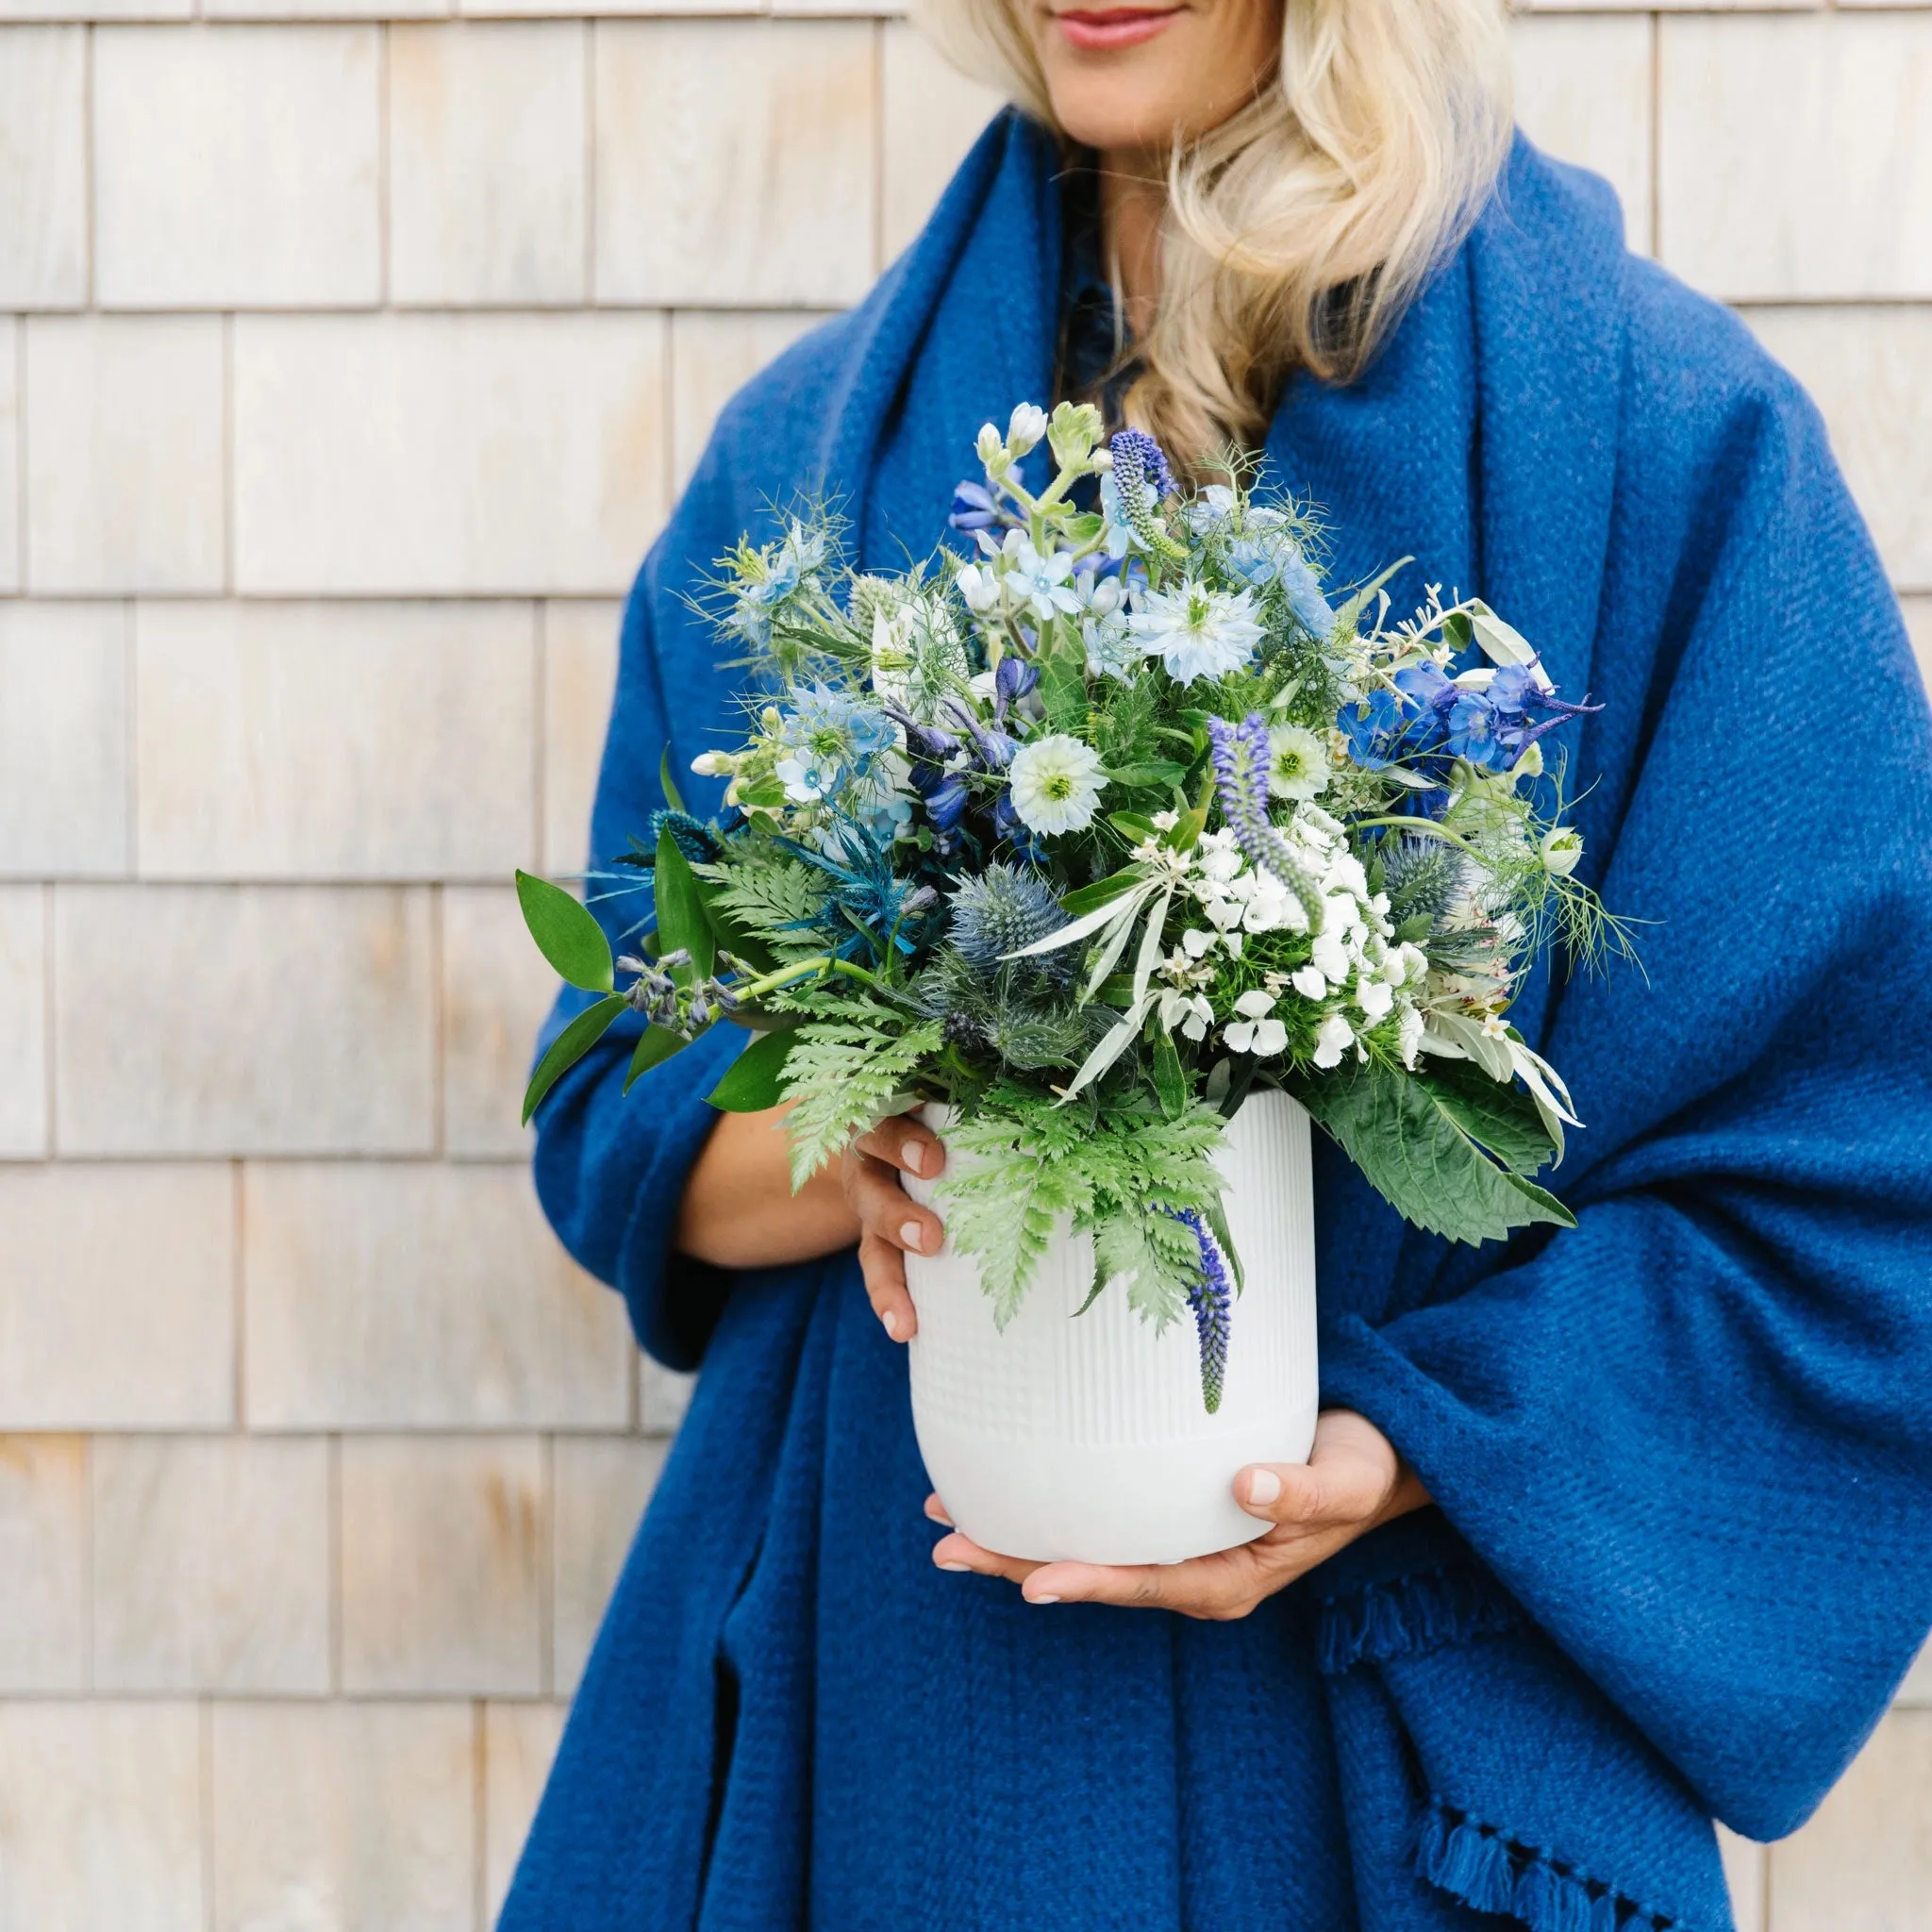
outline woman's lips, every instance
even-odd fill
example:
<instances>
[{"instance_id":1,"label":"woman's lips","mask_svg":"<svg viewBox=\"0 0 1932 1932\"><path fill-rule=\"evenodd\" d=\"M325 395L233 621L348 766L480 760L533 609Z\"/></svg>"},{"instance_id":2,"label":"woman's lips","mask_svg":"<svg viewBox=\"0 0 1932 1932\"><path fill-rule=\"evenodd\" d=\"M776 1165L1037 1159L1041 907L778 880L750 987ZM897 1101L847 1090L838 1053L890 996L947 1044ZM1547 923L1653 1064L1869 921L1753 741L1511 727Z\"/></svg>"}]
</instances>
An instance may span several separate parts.
<instances>
[{"instance_id":1,"label":"woman's lips","mask_svg":"<svg viewBox=\"0 0 1932 1932\"><path fill-rule=\"evenodd\" d=\"M1077 10L1057 13L1057 23L1070 44L1084 51L1108 51L1139 44L1160 33L1180 9L1176 8L1156 8L1131 7L1100 10Z\"/></svg>"}]
</instances>

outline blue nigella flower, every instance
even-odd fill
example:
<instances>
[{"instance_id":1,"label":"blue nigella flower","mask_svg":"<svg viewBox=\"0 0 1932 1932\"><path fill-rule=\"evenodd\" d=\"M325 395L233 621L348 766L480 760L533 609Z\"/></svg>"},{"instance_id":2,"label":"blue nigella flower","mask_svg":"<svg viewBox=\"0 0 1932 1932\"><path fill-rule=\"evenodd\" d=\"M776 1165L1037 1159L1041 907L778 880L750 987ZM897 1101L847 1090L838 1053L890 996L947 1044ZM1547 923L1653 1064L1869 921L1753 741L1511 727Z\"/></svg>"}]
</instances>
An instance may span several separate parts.
<instances>
[{"instance_id":1,"label":"blue nigella flower","mask_svg":"<svg viewBox=\"0 0 1932 1932\"><path fill-rule=\"evenodd\" d=\"M829 797L856 780L868 776L877 757L896 744L891 721L876 707L863 703L821 682L795 692L792 708L782 717L778 734L787 755L776 762L775 771L793 802L808 803Z\"/></svg>"}]
</instances>

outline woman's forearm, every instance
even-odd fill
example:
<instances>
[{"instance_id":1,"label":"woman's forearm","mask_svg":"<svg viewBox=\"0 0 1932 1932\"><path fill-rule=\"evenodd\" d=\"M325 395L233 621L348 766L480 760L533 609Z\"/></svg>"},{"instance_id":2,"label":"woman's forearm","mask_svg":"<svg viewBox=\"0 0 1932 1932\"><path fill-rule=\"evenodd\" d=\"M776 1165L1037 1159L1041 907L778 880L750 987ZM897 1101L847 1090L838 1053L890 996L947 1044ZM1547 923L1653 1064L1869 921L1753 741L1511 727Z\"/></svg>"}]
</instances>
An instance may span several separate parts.
<instances>
[{"instance_id":1,"label":"woman's forearm","mask_svg":"<svg viewBox=\"0 0 1932 1932\"><path fill-rule=\"evenodd\" d=\"M790 1182L788 1141L782 1128L783 1108L763 1112L721 1114L687 1181L676 1224L675 1244L679 1251L713 1265L740 1269L777 1265L810 1258L850 1246L859 1235L858 1219L848 1205L836 1164L820 1171L794 1195Z\"/></svg>"}]
</instances>

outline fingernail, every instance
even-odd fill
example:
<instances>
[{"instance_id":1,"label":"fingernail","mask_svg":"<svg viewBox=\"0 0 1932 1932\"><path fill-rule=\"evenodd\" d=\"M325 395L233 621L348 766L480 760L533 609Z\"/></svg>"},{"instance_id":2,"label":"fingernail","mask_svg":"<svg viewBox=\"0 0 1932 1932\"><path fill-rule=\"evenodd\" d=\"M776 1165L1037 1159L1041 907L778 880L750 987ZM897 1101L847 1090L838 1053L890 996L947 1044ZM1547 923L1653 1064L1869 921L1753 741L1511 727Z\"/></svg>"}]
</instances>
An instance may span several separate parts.
<instances>
[{"instance_id":1,"label":"fingernail","mask_svg":"<svg viewBox=\"0 0 1932 1932\"><path fill-rule=\"evenodd\" d=\"M923 1175L925 1170L926 1151L924 1143L915 1141L906 1142L903 1151L903 1161L907 1170L915 1175Z\"/></svg>"},{"instance_id":2,"label":"fingernail","mask_svg":"<svg viewBox=\"0 0 1932 1932\"><path fill-rule=\"evenodd\" d=\"M942 1570L956 1574L970 1574L971 1566L962 1562L953 1561L941 1561L936 1566Z\"/></svg>"},{"instance_id":3,"label":"fingernail","mask_svg":"<svg viewBox=\"0 0 1932 1932\"><path fill-rule=\"evenodd\" d=\"M897 1311L888 1310L881 1315L882 1324L889 1337L896 1341L899 1338L900 1323Z\"/></svg>"},{"instance_id":4,"label":"fingernail","mask_svg":"<svg viewBox=\"0 0 1932 1932\"><path fill-rule=\"evenodd\" d=\"M1058 1604L1062 1600L1058 1595L1050 1593L1044 1593L1032 1596L1026 1600L1036 1605L1044 1606Z\"/></svg>"},{"instance_id":5,"label":"fingernail","mask_svg":"<svg viewBox=\"0 0 1932 1932\"><path fill-rule=\"evenodd\" d=\"M925 1243L925 1233L922 1224L914 1221L909 1221L903 1224L900 1233L903 1243L912 1250L923 1251Z\"/></svg>"},{"instance_id":6,"label":"fingernail","mask_svg":"<svg viewBox=\"0 0 1932 1932\"><path fill-rule=\"evenodd\" d=\"M1248 1484L1248 1499L1253 1505L1263 1506L1275 1502L1281 1492L1282 1485L1279 1477L1274 1471L1263 1468L1256 1471Z\"/></svg>"}]
</instances>

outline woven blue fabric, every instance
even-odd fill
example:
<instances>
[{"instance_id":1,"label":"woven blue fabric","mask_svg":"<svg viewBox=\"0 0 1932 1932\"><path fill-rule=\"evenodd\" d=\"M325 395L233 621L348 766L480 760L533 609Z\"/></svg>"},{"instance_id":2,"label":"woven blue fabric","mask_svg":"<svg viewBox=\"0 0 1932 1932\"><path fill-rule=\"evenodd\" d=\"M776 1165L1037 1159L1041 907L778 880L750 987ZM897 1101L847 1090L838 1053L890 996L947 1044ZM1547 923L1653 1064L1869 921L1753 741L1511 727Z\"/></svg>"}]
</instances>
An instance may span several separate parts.
<instances>
[{"instance_id":1,"label":"woven blue fabric","mask_svg":"<svg viewBox=\"0 0 1932 1932\"><path fill-rule=\"evenodd\" d=\"M1317 1156L1324 1396L1368 1413L1409 1457L1440 1506L1389 1526L1232 1625L1092 1607L1027 1607L1006 1584L934 1572L902 1357L869 1312L852 1257L729 1278L669 1255L675 1199L710 1119L700 1098L741 1039L723 1026L621 1099L625 1027L562 1082L541 1115L538 1186L572 1252L624 1292L645 1347L703 1374L590 1663L502 1923L508 1932L1173 1928L1720 1932L1731 1924L1709 1818L1767 1837L1801 1822L1869 1732L1932 1618L1932 736L1895 606L1810 404L1733 320L1625 252L1607 191L1518 143L1494 204L1360 382L1291 383L1265 448L1269 478L1325 508L1341 580L1412 552L1406 580L1481 592L1536 642L1562 689L1607 705L1569 736L1591 881L1641 928L1644 970L1529 987L1517 1017L1569 1079L1588 1124L1557 1181L1580 1224L1474 1253L1407 1230L1331 1149ZM630 600L591 845L608 856L655 809L661 742L680 768L733 727L733 685L686 599L739 531L816 485L841 496L869 565L928 550L979 423L1047 393L1056 321L1058 191L1048 143L1012 116L989 128L918 242L859 309L804 341L734 401Z\"/></svg>"}]
</instances>

